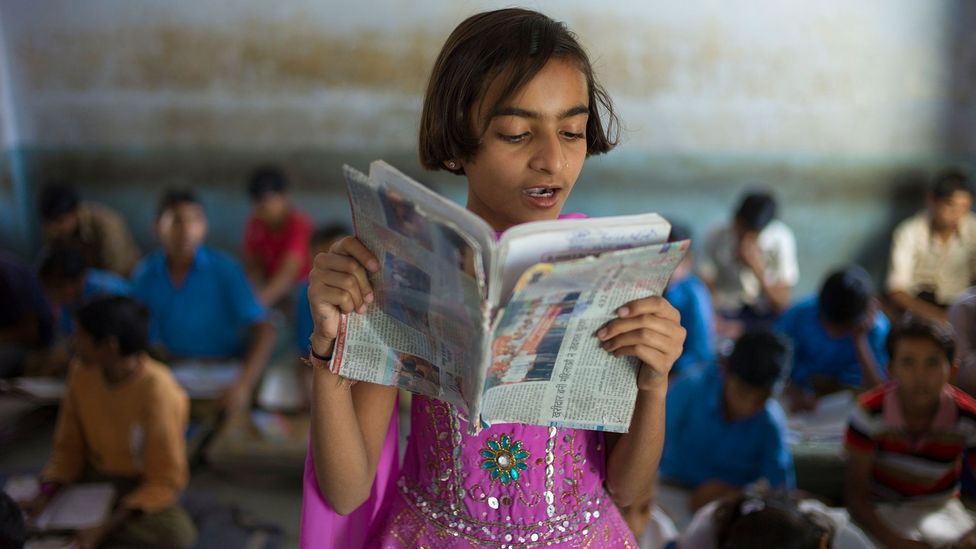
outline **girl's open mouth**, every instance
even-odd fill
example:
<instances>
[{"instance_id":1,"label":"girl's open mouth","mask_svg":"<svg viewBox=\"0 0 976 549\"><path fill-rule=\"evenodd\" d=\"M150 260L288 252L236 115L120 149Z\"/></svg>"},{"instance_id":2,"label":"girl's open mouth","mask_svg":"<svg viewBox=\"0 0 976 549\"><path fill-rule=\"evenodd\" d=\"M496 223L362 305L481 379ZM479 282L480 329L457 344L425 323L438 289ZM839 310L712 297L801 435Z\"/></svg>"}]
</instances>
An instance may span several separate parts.
<instances>
[{"instance_id":1,"label":"girl's open mouth","mask_svg":"<svg viewBox=\"0 0 976 549\"><path fill-rule=\"evenodd\" d=\"M539 208L550 208L558 204L561 189L557 187L532 187L522 191L524 198L532 205Z\"/></svg>"}]
</instances>

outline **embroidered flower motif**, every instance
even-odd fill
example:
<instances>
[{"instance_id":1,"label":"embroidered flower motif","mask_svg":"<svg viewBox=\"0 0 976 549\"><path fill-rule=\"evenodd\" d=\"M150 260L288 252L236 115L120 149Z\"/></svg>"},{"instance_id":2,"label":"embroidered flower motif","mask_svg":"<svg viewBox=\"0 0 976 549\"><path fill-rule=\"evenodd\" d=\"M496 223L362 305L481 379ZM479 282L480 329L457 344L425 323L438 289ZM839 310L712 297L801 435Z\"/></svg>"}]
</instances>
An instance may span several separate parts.
<instances>
[{"instance_id":1,"label":"embroidered flower motif","mask_svg":"<svg viewBox=\"0 0 976 549\"><path fill-rule=\"evenodd\" d=\"M489 439L486 448L480 451L480 455L487 459L480 464L482 469L489 471L491 480L500 480L505 486L514 481L519 481L520 473L528 468L525 461L529 456L529 452L523 449L521 441L512 441L508 435L502 435L501 440Z\"/></svg>"}]
</instances>

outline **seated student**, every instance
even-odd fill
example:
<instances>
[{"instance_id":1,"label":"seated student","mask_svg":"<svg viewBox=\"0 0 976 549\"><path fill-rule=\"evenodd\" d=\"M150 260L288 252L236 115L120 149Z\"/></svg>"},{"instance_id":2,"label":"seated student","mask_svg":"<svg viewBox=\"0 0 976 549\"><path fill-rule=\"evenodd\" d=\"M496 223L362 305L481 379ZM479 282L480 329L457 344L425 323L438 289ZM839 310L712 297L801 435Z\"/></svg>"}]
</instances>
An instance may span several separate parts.
<instances>
[{"instance_id":1,"label":"seated student","mask_svg":"<svg viewBox=\"0 0 976 549\"><path fill-rule=\"evenodd\" d=\"M97 269L111 271L126 277L140 259L141 254L124 221L119 214L105 206L88 202L81 202L77 192L70 186L58 183L45 186L40 192L39 209L48 243L74 242L80 246L89 266Z\"/></svg>"},{"instance_id":2,"label":"seated student","mask_svg":"<svg viewBox=\"0 0 976 549\"><path fill-rule=\"evenodd\" d=\"M311 268L311 263L307 253L309 236L312 231L312 223L309 217L291 204L287 195L287 180L281 171L273 167L263 167L253 172L248 185L248 191L253 204L252 216L247 221L243 243L243 251L245 267L249 277L257 289L259 300L270 307L292 292L296 283L306 279Z\"/></svg>"},{"instance_id":3,"label":"seated student","mask_svg":"<svg viewBox=\"0 0 976 549\"><path fill-rule=\"evenodd\" d=\"M73 309L84 300L100 295L129 295L131 291L129 281L113 272L90 268L87 264L80 248L76 245L66 244L49 248L41 261L39 275L47 295L59 317L58 322L61 336L69 336L73 330Z\"/></svg>"},{"instance_id":4,"label":"seated student","mask_svg":"<svg viewBox=\"0 0 976 549\"><path fill-rule=\"evenodd\" d=\"M65 397L59 412L51 459L41 474L41 491L34 499L21 504L30 517L38 515L61 488L72 483L91 481L108 481L115 485L120 497L110 519L100 526L78 532L75 541L79 547L96 547L104 543L133 547L190 547L196 535L193 523L177 501L189 478L184 438L188 412L188 398L165 366L147 357L148 319L146 309L128 297L113 296L95 298L77 310L75 340L77 361L72 367Z\"/></svg>"},{"instance_id":5,"label":"seated student","mask_svg":"<svg viewBox=\"0 0 976 549\"><path fill-rule=\"evenodd\" d=\"M786 396L793 411L813 409L818 397L846 388L873 388L884 381L882 367L887 361L884 343L890 328L889 321L879 309L870 277L861 267L854 265L831 273L822 285L819 295L809 297L793 306L777 320L775 327L793 341L793 367Z\"/></svg>"},{"instance_id":6,"label":"seated student","mask_svg":"<svg viewBox=\"0 0 976 549\"><path fill-rule=\"evenodd\" d=\"M947 320L945 308L976 280L976 215L971 210L973 202L973 190L966 175L960 171L950 170L937 176L927 198L927 209L902 222L895 230L892 243L887 284L890 302L897 308L917 315L943 322Z\"/></svg>"},{"instance_id":7,"label":"seated student","mask_svg":"<svg viewBox=\"0 0 976 549\"><path fill-rule=\"evenodd\" d=\"M949 320L955 331L955 338L959 369L955 384L972 396L976 396L976 287L971 287L960 295L948 310Z\"/></svg>"},{"instance_id":8,"label":"seated student","mask_svg":"<svg viewBox=\"0 0 976 549\"><path fill-rule=\"evenodd\" d=\"M787 443L785 414L773 396L789 368L790 354L789 345L784 337L766 328L746 332L737 342L731 354L719 369L692 374L676 381L669 389L666 404L665 443L659 469L661 480L691 489L691 505L695 510L710 501L739 491L748 484L764 479L773 487L791 489L795 484L792 458Z\"/></svg>"},{"instance_id":9,"label":"seated student","mask_svg":"<svg viewBox=\"0 0 976 549\"><path fill-rule=\"evenodd\" d=\"M208 227L204 208L193 192L188 190L170 190L164 194L157 209L156 232L163 248L150 254L135 269L132 280L133 295L148 307L151 317L151 332L154 343L161 344L167 354L175 360L223 361L230 359L243 361L235 380L219 399L219 405L229 416L243 412L250 403L253 391L269 358L274 342L274 331L266 316L266 310L258 301L239 263L230 257L204 245Z\"/></svg>"},{"instance_id":10,"label":"seated student","mask_svg":"<svg viewBox=\"0 0 976 549\"><path fill-rule=\"evenodd\" d=\"M869 534L886 547L925 547L956 543L976 527L973 515L966 511L958 497L960 473L963 467L975 467L973 453L964 463L963 452L976 448L976 401L949 383L955 364L955 350L951 330L943 324L918 317L908 317L893 329L888 339L890 382L862 395L851 416L845 442L848 458L845 485L845 500L852 515Z\"/></svg>"},{"instance_id":11,"label":"seated student","mask_svg":"<svg viewBox=\"0 0 976 549\"><path fill-rule=\"evenodd\" d=\"M296 290L295 305L295 341L299 357L308 357L310 346L309 338L312 334L314 327L308 300L308 282L304 281ZM350 233L344 225L338 224L332 224L318 228L312 235L309 242L309 256L312 261L317 254L328 252L332 245L340 239Z\"/></svg>"},{"instance_id":12,"label":"seated student","mask_svg":"<svg viewBox=\"0 0 976 549\"><path fill-rule=\"evenodd\" d=\"M673 375L681 375L691 367L708 365L715 361L715 349L714 316L711 298L707 286L694 274L692 256L690 252L676 269L665 292L665 297L681 314L681 325L685 328L687 333L681 357L676 361L671 371ZM673 242L689 239L691 235L687 228L679 224L673 224L669 240Z\"/></svg>"},{"instance_id":13,"label":"seated student","mask_svg":"<svg viewBox=\"0 0 976 549\"><path fill-rule=\"evenodd\" d=\"M24 373L28 360L28 355L49 346L53 338L53 321L50 304L36 275L28 266L13 256L0 250L0 333L0 378L16 377Z\"/></svg>"},{"instance_id":14,"label":"seated student","mask_svg":"<svg viewBox=\"0 0 976 549\"><path fill-rule=\"evenodd\" d=\"M777 205L772 196L764 192L753 192L742 198L731 224L714 230L706 239L699 263L699 274L710 289L715 306L723 320L731 321L722 324L733 340L743 327L747 329L755 325L770 322L789 305L792 290L799 278L795 239L790 228L777 219Z\"/></svg>"}]
</instances>

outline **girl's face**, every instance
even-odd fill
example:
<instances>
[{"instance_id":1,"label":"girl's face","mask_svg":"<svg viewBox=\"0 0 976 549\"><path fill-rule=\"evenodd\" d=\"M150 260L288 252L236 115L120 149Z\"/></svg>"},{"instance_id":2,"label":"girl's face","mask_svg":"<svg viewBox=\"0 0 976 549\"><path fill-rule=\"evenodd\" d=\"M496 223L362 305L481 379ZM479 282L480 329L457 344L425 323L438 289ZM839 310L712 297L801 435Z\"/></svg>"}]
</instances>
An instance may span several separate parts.
<instances>
[{"instance_id":1,"label":"girl's face","mask_svg":"<svg viewBox=\"0 0 976 549\"><path fill-rule=\"evenodd\" d=\"M501 231L526 221L556 219L581 170L587 149L585 134L589 110L587 84L584 74L570 61L552 58L534 78L508 102L489 115L486 126L477 132L483 140L472 160L462 163L469 185L467 208L487 221L495 230ZM499 93L493 84L487 91L484 105L492 104L492 93ZM476 105L473 120L482 120L486 118Z\"/></svg>"}]
</instances>

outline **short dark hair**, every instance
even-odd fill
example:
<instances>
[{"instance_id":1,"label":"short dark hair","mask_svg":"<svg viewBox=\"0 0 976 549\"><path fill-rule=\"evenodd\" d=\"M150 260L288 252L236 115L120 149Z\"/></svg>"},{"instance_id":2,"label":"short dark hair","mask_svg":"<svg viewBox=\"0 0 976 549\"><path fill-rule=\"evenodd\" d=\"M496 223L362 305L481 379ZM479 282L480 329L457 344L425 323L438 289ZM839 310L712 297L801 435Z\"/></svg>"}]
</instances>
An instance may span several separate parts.
<instances>
[{"instance_id":1,"label":"short dark hair","mask_svg":"<svg viewBox=\"0 0 976 549\"><path fill-rule=\"evenodd\" d=\"M262 166L254 170L249 177L247 189L250 197L253 202L257 202L261 200L266 196L270 194L281 194L287 191L288 184L287 177L281 169L275 166Z\"/></svg>"},{"instance_id":2,"label":"short dark hair","mask_svg":"<svg viewBox=\"0 0 976 549\"><path fill-rule=\"evenodd\" d=\"M944 200L948 199L956 192L962 191L972 195L974 194L967 174L958 168L950 168L940 172L934 177L932 186L930 192L932 197L937 200Z\"/></svg>"},{"instance_id":3,"label":"short dark hair","mask_svg":"<svg viewBox=\"0 0 976 549\"><path fill-rule=\"evenodd\" d=\"M310 238L310 244L317 244L348 235L351 234L345 225L338 223L332 223L334 224L325 225L318 227L312 234Z\"/></svg>"},{"instance_id":4,"label":"short dark hair","mask_svg":"<svg viewBox=\"0 0 976 549\"><path fill-rule=\"evenodd\" d=\"M46 283L58 283L77 280L85 274L89 267L84 254L79 246L71 244L62 244L51 247L45 254L41 261L39 269L39 278Z\"/></svg>"},{"instance_id":5,"label":"short dark hair","mask_svg":"<svg viewBox=\"0 0 976 549\"><path fill-rule=\"evenodd\" d=\"M948 362L953 363L956 349L953 330L949 326L915 315L908 313L893 328L889 333L886 342L886 346L889 357L893 362L895 357L895 350L898 342L907 339L926 339L936 344L943 352Z\"/></svg>"},{"instance_id":6,"label":"short dark hair","mask_svg":"<svg viewBox=\"0 0 976 549\"><path fill-rule=\"evenodd\" d=\"M745 195L741 200L735 214L735 219L747 229L753 231L762 231L776 217L777 211L777 204L772 195L764 191L754 191Z\"/></svg>"},{"instance_id":7,"label":"short dark hair","mask_svg":"<svg viewBox=\"0 0 976 549\"><path fill-rule=\"evenodd\" d=\"M123 296L100 296L86 301L79 307L76 313L78 324L84 331L91 335L96 342L101 342L108 338L114 338L118 341L121 355L127 356L148 350L149 341L149 314L146 308L131 298Z\"/></svg>"},{"instance_id":8,"label":"short dark hair","mask_svg":"<svg viewBox=\"0 0 976 549\"><path fill-rule=\"evenodd\" d=\"M157 220L163 216L166 212L184 204L194 204L202 207L202 203L193 189L185 188L172 188L165 191L162 195L157 205L156 216Z\"/></svg>"},{"instance_id":9,"label":"short dark hair","mask_svg":"<svg viewBox=\"0 0 976 549\"><path fill-rule=\"evenodd\" d=\"M860 322L868 311L874 294L874 286L869 274L858 265L851 265L831 273L824 282L821 288L819 296L819 310L824 320L834 325L847 326Z\"/></svg>"},{"instance_id":10,"label":"short dark hair","mask_svg":"<svg viewBox=\"0 0 976 549\"><path fill-rule=\"evenodd\" d=\"M475 14L459 24L447 39L436 60L426 89L419 133L419 153L421 165L427 169L436 170L445 169L443 163L452 159L471 160L480 146L480 136L475 134L475 128L486 122L501 105L508 101L533 78L553 58L569 60L577 64L587 81L589 116L586 129L587 156L605 153L617 145L619 122L610 98L596 78L589 57L567 26L535 11L517 8L507 8ZM494 104L484 105L485 93L496 78L502 78L501 92ZM483 108L483 120L471 120L471 111L478 101ZM461 175L464 169L459 167L448 171Z\"/></svg>"},{"instance_id":11,"label":"short dark hair","mask_svg":"<svg viewBox=\"0 0 976 549\"><path fill-rule=\"evenodd\" d=\"M786 494L776 494L768 496L743 495L724 500L716 508L714 517L716 545L719 549L751 549L757 547L784 549L818 549L825 535L832 541L834 534L833 525L827 516L816 512L800 510L796 502Z\"/></svg>"},{"instance_id":12,"label":"short dark hair","mask_svg":"<svg viewBox=\"0 0 976 549\"><path fill-rule=\"evenodd\" d=\"M23 519L23 515L20 508L6 492L0 490L0 549L19 549L23 547L27 539L27 530Z\"/></svg>"},{"instance_id":13,"label":"short dark hair","mask_svg":"<svg viewBox=\"0 0 976 549\"><path fill-rule=\"evenodd\" d=\"M727 360L727 372L751 386L771 391L789 372L791 361L791 346L786 337L766 327L759 327L746 332L736 342L732 351Z\"/></svg>"},{"instance_id":14,"label":"short dark hair","mask_svg":"<svg viewBox=\"0 0 976 549\"><path fill-rule=\"evenodd\" d=\"M48 222L56 221L65 215L72 213L78 209L80 202L80 198L77 192L71 185L61 182L55 182L45 185L41 190L38 203L39 212L43 221Z\"/></svg>"}]
</instances>

